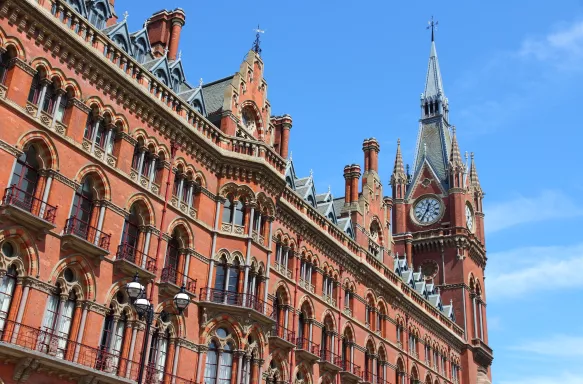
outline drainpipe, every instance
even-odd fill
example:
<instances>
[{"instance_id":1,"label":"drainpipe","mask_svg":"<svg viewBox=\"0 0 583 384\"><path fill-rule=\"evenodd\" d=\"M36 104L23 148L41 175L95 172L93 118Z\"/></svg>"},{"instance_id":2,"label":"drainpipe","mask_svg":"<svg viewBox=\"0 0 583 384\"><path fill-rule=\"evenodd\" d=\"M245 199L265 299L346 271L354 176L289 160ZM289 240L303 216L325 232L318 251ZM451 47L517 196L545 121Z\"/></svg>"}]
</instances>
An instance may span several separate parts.
<instances>
[{"instance_id":1,"label":"drainpipe","mask_svg":"<svg viewBox=\"0 0 583 384\"><path fill-rule=\"evenodd\" d=\"M294 303L293 310L294 308L293 317L293 325L292 331L295 338L296 327L297 305L298 280L299 265L300 265L299 261L299 257L296 257L295 262L295 275L294 298ZM290 363L291 361L290 367L289 382L292 383L293 381L293 370L295 363L295 358L294 360L295 354L296 345L294 342L294 347L292 347L290 352L291 356L290 357ZM297 235L298 242L296 254L295 256L299 255L299 251L302 240L302 235Z\"/></svg>"}]
</instances>

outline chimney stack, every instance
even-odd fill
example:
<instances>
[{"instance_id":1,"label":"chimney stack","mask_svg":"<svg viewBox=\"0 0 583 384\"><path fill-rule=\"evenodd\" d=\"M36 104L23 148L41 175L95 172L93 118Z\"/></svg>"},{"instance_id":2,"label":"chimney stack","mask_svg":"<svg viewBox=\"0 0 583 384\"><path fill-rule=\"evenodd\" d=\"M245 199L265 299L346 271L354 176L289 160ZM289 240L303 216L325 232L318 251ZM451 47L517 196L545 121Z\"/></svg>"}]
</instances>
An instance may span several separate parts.
<instances>
[{"instance_id":1,"label":"chimney stack","mask_svg":"<svg viewBox=\"0 0 583 384\"><path fill-rule=\"evenodd\" d=\"M365 166L364 173L372 171L378 173L378 154L380 150L380 146L378 142L374 137L369 139L365 139L363 143L364 161Z\"/></svg>"},{"instance_id":2,"label":"chimney stack","mask_svg":"<svg viewBox=\"0 0 583 384\"><path fill-rule=\"evenodd\" d=\"M344 168L345 188L345 205L349 205L351 203L351 199L352 195L351 192L352 187L351 174L351 165L346 165Z\"/></svg>"},{"instance_id":3,"label":"chimney stack","mask_svg":"<svg viewBox=\"0 0 583 384\"><path fill-rule=\"evenodd\" d=\"M351 203L354 203L358 201L359 190L358 183L361 175L361 171L360 166L356 164L352 164L351 169Z\"/></svg>"},{"instance_id":4,"label":"chimney stack","mask_svg":"<svg viewBox=\"0 0 583 384\"><path fill-rule=\"evenodd\" d=\"M147 20L147 30L150 43L156 57L162 57L167 49L167 55L169 60L176 60L182 27L184 26L186 17L182 9L178 8L172 11L163 10L156 13Z\"/></svg>"}]
</instances>

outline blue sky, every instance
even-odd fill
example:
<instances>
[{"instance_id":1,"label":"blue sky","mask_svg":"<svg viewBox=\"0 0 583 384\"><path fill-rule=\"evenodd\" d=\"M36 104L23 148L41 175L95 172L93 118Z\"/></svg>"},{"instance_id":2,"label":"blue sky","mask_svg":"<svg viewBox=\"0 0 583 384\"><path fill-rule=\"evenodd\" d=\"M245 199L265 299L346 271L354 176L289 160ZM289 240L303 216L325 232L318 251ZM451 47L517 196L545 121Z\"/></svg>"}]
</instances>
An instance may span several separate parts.
<instances>
[{"instance_id":1,"label":"blue sky","mask_svg":"<svg viewBox=\"0 0 583 384\"><path fill-rule=\"evenodd\" d=\"M406 162L412 163L419 118L419 96L423 89L431 38L425 28L432 13L440 23L435 39L446 92L450 103L450 121L456 125L461 151L473 151L485 196L488 256L487 287L490 342L495 351L494 383L511 384L583 383L583 334L581 296L583 289L583 238L578 229L583 226L583 173L581 169L581 86L583 79L583 2L574 0L513 2L509 1L421 1L399 2L377 1L238 1L140 0L116 0L118 15L127 10L132 31L138 29L147 17L161 8L183 7L188 19L180 42L188 80L195 84L201 76L206 83L234 73L253 42L256 23L266 30L262 44L269 98L274 114L289 113L293 118L291 148L297 172L306 176L312 168L319 192L331 187L334 194L343 195L343 166L355 162L362 163L361 140L373 136L381 142L380 173L386 188L391 174L397 138L401 138Z\"/></svg>"}]
</instances>

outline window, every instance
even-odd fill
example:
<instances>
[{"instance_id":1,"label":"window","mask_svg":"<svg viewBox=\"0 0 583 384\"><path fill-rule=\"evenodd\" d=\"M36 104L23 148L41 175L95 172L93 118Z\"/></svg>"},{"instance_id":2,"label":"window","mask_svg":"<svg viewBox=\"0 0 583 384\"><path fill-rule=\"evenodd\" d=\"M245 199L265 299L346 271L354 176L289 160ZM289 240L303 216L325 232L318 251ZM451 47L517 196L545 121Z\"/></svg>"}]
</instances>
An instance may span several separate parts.
<instances>
[{"instance_id":1,"label":"window","mask_svg":"<svg viewBox=\"0 0 583 384\"><path fill-rule=\"evenodd\" d=\"M119 364L119 360L123 346L123 342L126 325L126 317L124 313L118 320L114 320L113 313L110 313L105 319L103 330L99 345L100 357L98 360L98 369L110 368L112 372L116 372ZM109 355L113 358L107 361Z\"/></svg>"},{"instance_id":2,"label":"window","mask_svg":"<svg viewBox=\"0 0 583 384\"><path fill-rule=\"evenodd\" d=\"M13 265L8 268L8 269L5 275L1 278L0 283L0 332L4 330L5 322L8 317L9 311L11 306L14 290L16 283L17 272L15 266ZM10 243L5 242L2 247L3 252L6 256L4 249L7 245L13 247Z\"/></svg>"},{"instance_id":3,"label":"window","mask_svg":"<svg viewBox=\"0 0 583 384\"><path fill-rule=\"evenodd\" d=\"M223 214L222 221L225 223L232 223L233 217L233 207L234 209L232 202L230 198L226 198L223 209Z\"/></svg>"},{"instance_id":4,"label":"window","mask_svg":"<svg viewBox=\"0 0 583 384\"><path fill-rule=\"evenodd\" d=\"M0 84L5 84L6 78L8 73L11 57L10 53L7 51L0 55Z\"/></svg>"},{"instance_id":5,"label":"window","mask_svg":"<svg viewBox=\"0 0 583 384\"><path fill-rule=\"evenodd\" d=\"M166 361L168 350L169 341L170 335L168 329L164 332L159 329L154 333L151 343L150 348L150 353L148 358L148 362L150 366L154 366L157 371L156 374L157 378L159 381L163 380L164 375L166 366ZM160 315L163 316L164 314Z\"/></svg>"},{"instance_id":6,"label":"window","mask_svg":"<svg viewBox=\"0 0 583 384\"><path fill-rule=\"evenodd\" d=\"M229 341L222 350L220 350L217 342L213 340L209 345L209 349L207 353L207 358L204 375L204 384L229 384L231 381L231 375L233 363L233 349L232 345ZM223 338L220 336L217 329L216 336L222 339L229 337L228 333L225 330Z\"/></svg>"},{"instance_id":7,"label":"window","mask_svg":"<svg viewBox=\"0 0 583 384\"><path fill-rule=\"evenodd\" d=\"M31 104L37 105L39 101L41 90L41 77L39 73L37 73L33 78L33 79L29 93L28 98L28 102L33 103Z\"/></svg>"},{"instance_id":8,"label":"window","mask_svg":"<svg viewBox=\"0 0 583 384\"><path fill-rule=\"evenodd\" d=\"M214 288L216 301L223 301L229 304L237 304L238 300L237 294L239 289L239 262L236 258L231 266L226 264L226 261L223 257L220 264L216 266L216 271Z\"/></svg>"},{"instance_id":9,"label":"window","mask_svg":"<svg viewBox=\"0 0 583 384\"><path fill-rule=\"evenodd\" d=\"M176 70L172 72L172 88L174 92L178 93L180 89L181 83L181 78L180 74L178 70Z\"/></svg>"},{"instance_id":10,"label":"window","mask_svg":"<svg viewBox=\"0 0 583 384\"><path fill-rule=\"evenodd\" d=\"M193 108L199 113L202 114L202 107L201 103L197 100L195 100L192 104Z\"/></svg>"},{"instance_id":11,"label":"window","mask_svg":"<svg viewBox=\"0 0 583 384\"><path fill-rule=\"evenodd\" d=\"M155 76L165 85L168 85L168 78L164 70L163 69L159 69L155 72Z\"/></svg>"},{"instance_id":12,"label":"window","mask_svg":"<svg viewBox=\"0 0 583 384\"><path fill-rule=\"evenodd\" d=\"M33 200L36 194L37 185L40 177L39 172L39 165L37 152L34 146L30 145L28 149L17 159L11 179L10 184L16 189L12 191L12 197L16 202L24 205L22 208L29 210L32 208Z\"/></svg>"},{"instance_id":13,"label":"window","mask_svg":"<svg viewBox=\"0 0 583 384\"><path fill-rule=\"evenodd\" d=\"M84 138L102 149L105 148L106 138L106 130L103 123L99 117L94 114L90 112L87 120L85 129L84 134Z\"/></svg>"},{"instance_id":14,"label":"window","mask_svg":"<svg viewBox=\"0 0 583 384\"><path fill-rule=\"evenodd\" d=\"M135 253L137 249L138 243L139 233L139 227L140 219L135 205L132 205L129 216L125 219L123 228L122 233L122 244L125 244L130 247L130 251L132 252L135 258Z\"/></svg>"},{"instance_id":15,"label":"window","mask_svg":"<svg viewBox=\"0 0 583 384\"><path fill-rule=\"evenodd\" d=\"M60 306L60 290L55 294L50 296L47 303L39 336L39 347L45 352L49 351L54 352L56 357L63 359L65 355L70 330L72 322L75 305L75 296L72 292L68 297L63 306Z\"/></svg>"},{"instance_id":16,"label":"window","mask_svg":"<svg viewBox=\"0 0 583 384\"><path fill-rule=\"evenodd\" d=\"M240 201L237 201L236 200L235 205L234 224L240 226L244 226L245 220L244 204Z\"/></svg>"},{"instance_id":17,"label":"window","mask_svg":"<svg viewBox=\"0 0 583 384\"><path fill-rule=\"evenodd\" d=\"M104 6L103 3L97 3L99 4L94 5L90 12L89 20L91 24L92 24L97 28L102 30L105 26L106 11Z\"/></svg>"},{"instance_id":18,"label":"window","mask_svg":"<svg viewBox=\"0 0 583 384\"><path fill-rule=\"evenodd\" d=\"M168 242L166 258L166 267L170 267L173 271L177 271L178 267L179 259L179 251L180 245L178 239L178 234L175 232L169 242Z\"/></svg>"},{"instance_id":19,"label":"window","mask_svg":"<svg viewBox=\"0 0 583 384\"><path fill-rule=\"evenodd\" d=\"M113 35L112 41L121 48L125 51L128 52L128 47L126 42L124 38L119 34L114 36Z\"/></svg>"}]
</instances>

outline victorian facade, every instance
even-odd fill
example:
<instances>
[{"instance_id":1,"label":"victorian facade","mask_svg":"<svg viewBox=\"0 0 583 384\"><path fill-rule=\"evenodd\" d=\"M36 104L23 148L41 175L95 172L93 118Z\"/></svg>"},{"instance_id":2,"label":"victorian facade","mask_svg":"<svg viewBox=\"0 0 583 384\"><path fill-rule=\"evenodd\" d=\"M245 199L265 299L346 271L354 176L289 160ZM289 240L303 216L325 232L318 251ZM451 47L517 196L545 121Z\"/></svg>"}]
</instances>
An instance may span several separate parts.
<instances>
[{"instance_id":1,"label":"victorian facade","mask_svg":"<svg viewBox=\"0 0 583 384\"><path fill-rule=\"evenodd\" d=\"M151 332L144 357L147 367L143 382L227 384L293 383L322 384L489 383L492 352L488 344L484 283L485 252L483 196L474 161L462 160L455 129L449 122L449 104L444 92L435 46L432 40L425 90L421 99L417 153L411 174L405 167L398 144L391 181L392 197L384 196L378 161L379 144L374 137L363 141L363 163L344 167L345 196L335 198L330 191L317 193L313 176L297 176L289 152L292 117L272 116L259 46L251 50L234 74L207 84L188 82L178 46L187 15L180 9L155 13L138 32L129 31L125 16L117 16L113 0L0 0L0 185L5 189L0 212L0 383L136 383L145 332ZM147 330L123 287L137 275L156 309L154 328ZM178 313L171 300L182 286L192 300L185 313Z\"/></svg>"}]
</instances>

